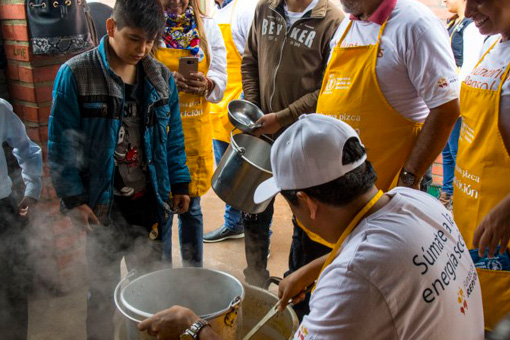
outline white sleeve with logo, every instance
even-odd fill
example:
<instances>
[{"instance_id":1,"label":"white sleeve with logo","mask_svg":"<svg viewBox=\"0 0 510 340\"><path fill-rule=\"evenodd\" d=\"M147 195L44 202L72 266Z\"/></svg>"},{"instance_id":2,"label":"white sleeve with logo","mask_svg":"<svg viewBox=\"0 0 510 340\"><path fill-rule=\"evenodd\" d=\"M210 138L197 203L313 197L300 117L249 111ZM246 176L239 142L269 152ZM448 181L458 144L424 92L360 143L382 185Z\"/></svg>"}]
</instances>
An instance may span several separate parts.
<instances>
[{"instance_id":1,"label":"white sleeve with logo","mask_svg":"<svg viewBox=\"0 0 510 340\"><path fill-rule=\"evenodd\" d=\"M309 340L370 339L397 339L396 330L392 327L394 323L386 304L379 290L364 278L355 272L338 267L331 269L327 268L322 276L310 302L311 313L305 317L294 336L295 340ZM330 267L336 265L333 263Z\"/></svg>"},{"instance_id":2,"label":"white sleeve with logo","mask_svg":"<svg viewBox=\"0 0 510 340\"><path fill-rule=\"evenodd\" d=\"M421 31L420 35L414 36L406 55L406 61L408 68L408 75L416 90L419 97L421 97L429 109L433 109L459 97L460 83L458 79L455 62L446 29L443 26L439 19L426 16L416 24L424 26L420 29L413 32Z\"/></svg>"}]
</instances>

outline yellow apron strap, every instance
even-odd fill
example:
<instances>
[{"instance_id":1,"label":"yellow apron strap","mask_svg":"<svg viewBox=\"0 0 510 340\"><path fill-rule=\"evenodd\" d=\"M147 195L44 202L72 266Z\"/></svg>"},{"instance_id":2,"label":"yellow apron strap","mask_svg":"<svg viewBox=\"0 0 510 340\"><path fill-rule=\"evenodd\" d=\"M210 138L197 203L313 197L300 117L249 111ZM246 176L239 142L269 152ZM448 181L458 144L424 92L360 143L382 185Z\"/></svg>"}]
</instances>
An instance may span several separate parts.
<instances>
[{"instance_id":1,"label":"yellow apron strap","mask_svg":"<svg viewBox=\"0 0 510 340\"><path fill-rule=\"evenodd\" d=\"M336 257L338 251L346 238L350 235L353 230L358 224L360 221L366 214L379 200L383 195L383 191L379 190L377 194L360 210L341 235L330 254L329 255L320 272L319 277L327 266L331 264ZM315 290L317 281L312 289L312 293Z\"/></svg>"}]
</instances>

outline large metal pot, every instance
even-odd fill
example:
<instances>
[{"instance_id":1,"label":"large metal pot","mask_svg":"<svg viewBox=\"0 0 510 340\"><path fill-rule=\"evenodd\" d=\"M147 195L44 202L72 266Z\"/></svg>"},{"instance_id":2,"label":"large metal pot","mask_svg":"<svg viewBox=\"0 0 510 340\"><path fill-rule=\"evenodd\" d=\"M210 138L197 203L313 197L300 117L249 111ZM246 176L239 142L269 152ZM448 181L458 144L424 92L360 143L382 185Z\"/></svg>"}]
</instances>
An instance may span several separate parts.
<instances>
[{"instance_id":1,"label":"large metal pot","mask_svg":"<svg viewBox=\"0 0 510 340\"><path fill-rule=\"evenodd\" d=\"M275 295L266 290L253 286L245 285L245 299L243 300L242 321L242 337L244 337L265 315L276 303L278 299ZM251 340L283 340L292 339L294 334L297 330L299 325L299 321L293 309L289 305L283 312L277 314L261 328Z\"/></svg>"},{"instance_id":2,"label":"large metal pot","mask_svg":"<svg viewBox=\"0 0 510 340\"><path fill-rule=\"evenodd\" d=\"M271 200L256 204L253 199L254 193L259 184L272 176L270 158L271 144L265 140L246 134L239 134L237 135L231 135L231 143L222 158L212 177L212 188L223 201L235 208L244 212L253 214L263 212Z\"/></svg>"},{"instance_id":3,"label":"large metal pot","mask_svg":"<svg viewBox=\"0 0 510 340\"><path fill-rule=\"evenodd\" d=\"M199 268L178 268L174 269L167 269L150 273L135 279L122 288L123 280L118 284L115 290L115 301L117 308L126 320L126 339L131 340L143 340L156 339L143 332L139 332L136 327L139 322L162 310L166 309L174 305L179 305L189 308L202 318L208 320L212 327L223 339L230 340L238 339L240 333L241 303L244 298L244 289L240 281L228 274L217 271ZM131 272L127 278L134 276Z\"/></svg>"}]
</instances>

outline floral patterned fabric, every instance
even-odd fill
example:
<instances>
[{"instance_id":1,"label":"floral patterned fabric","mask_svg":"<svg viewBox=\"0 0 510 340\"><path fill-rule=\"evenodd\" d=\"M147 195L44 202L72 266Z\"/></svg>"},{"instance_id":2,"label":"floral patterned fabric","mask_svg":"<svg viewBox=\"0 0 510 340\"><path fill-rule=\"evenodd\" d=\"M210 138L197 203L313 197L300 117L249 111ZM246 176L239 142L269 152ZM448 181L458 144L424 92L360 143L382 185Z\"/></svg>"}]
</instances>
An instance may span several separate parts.
<instances>
[{"instance_id":1,"label":"floral patterned fabric","mask_svg":"<svg viewBox=\"0 0 510 340\"><path fill-rule=\"evenodd\" d=\"M190 50L192 55L197 55L199 51L199 38L195 14L191 6L190 6L180 15L173 14L165 11L166 22L163 35L163 39L167 48L180 49L186 49Z\"/></svg>"}]
</instances>

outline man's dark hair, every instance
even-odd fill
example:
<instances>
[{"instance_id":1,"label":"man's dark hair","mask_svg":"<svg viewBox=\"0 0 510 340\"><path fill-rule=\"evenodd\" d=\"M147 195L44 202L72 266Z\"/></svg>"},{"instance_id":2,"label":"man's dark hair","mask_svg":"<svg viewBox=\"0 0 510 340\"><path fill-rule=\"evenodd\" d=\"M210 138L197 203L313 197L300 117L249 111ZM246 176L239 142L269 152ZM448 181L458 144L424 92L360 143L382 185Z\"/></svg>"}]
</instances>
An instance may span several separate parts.
<instances>
[{"instance_id":1,"label":"man's dark hair","mask_svg":"<svg viewBox=\"0 0 510 340\"><path fill-rule=\"evenodd\" d=\"M162 32L165 22L164 10L160 0L117 0L112 11L112 18L114 19L119 30L127 26L130 27L142 29L147 35L147 39L157 39Z\"/></svg>"},{"instance_id":2,"label":"man's dark hair","mask_svg":"<svg viewBox=\"0 0 510 340\"><path fill-rule=\"evenodd\" d=\"M322 203L334 206L342 206L347 204L369 191L375 183L377 176L370 162L366 161L363 164L341 177L326 183L313 187L296 190L282 190L281 193L292 205L297 206L298 204L297 192L300 191ZM366 152L359 142L357 138L352 137L345 142L342 159L342 164L349 164L361 159Z\"/></svg>"}]
</instances>

